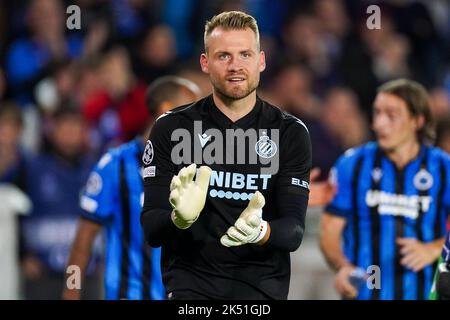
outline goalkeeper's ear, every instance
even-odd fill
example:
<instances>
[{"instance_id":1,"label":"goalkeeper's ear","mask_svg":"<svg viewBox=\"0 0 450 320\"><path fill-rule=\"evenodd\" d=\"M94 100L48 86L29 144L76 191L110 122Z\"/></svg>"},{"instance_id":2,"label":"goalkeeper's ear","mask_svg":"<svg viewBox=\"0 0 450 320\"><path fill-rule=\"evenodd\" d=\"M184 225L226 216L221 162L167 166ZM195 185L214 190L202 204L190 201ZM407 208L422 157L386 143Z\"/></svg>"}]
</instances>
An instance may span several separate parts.
<instances>
[{"instance_id":1,"label":"goalkeeper's ear","mask_svg":"<svg viewBox=\"0 0 450 320\"><path fill-rule=\"evenodd\" d=\"M206 166L202 166L198 169L197 174L197 176L195 182L203 189L207 189L209 185L210 179L210 178L212 171L210 167Z\"/></svg>"}]
</instances>

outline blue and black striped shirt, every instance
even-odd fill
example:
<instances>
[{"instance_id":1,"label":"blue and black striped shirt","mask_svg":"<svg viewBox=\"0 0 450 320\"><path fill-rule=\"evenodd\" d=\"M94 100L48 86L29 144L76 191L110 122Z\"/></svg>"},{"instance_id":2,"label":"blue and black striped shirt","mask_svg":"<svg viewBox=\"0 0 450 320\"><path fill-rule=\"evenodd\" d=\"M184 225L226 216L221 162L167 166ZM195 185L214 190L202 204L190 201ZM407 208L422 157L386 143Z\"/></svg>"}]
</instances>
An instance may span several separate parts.
<instances>
[{"instance_id":1,"label":"blue and black striped shirt","mask_svg":"<svg viewBox=\"0 0 450 320\"><path fill-rule=\"evenodd\" d=\"M373 289L363 286L359 292L358 299L426 299L431 288L433 277L433 266L429 265L419 272L415 272L400 265L401 255L395 240L400 237L413 238L423 242L430 242L445 236L447 218L450 212L450 156L437 148L421 145L419 155L402 169L398 169L384 154L376 143L371 142L358 148L351 149L338 159L331 175L337 185L337 193L326 209L328 213L344 217L346 222L343 238L344 253L352 263L365 269L374 265L380 267L381 279L381 289Z\"/></svg>"},{"instance_id":2,"label":"blue and black striped shirt","mask_svg":"<svg viewBox=\"0 0 450 320\"><path fill-rule=\"evenodd\" d=\"M143 142L137 137L135 140L111 150L101 158L91 173L81 199L81 206L84 210L83 217L92 221L100 223L106 227L106 254L104 283L106 299L149 299L160 300L165 298L165 292L161 277L160 262L160 248L153 249L145 243L140 223L140 216L143 200L143 184L141 172L141 159L144 148Z\"/></svg>"}]
</instances>

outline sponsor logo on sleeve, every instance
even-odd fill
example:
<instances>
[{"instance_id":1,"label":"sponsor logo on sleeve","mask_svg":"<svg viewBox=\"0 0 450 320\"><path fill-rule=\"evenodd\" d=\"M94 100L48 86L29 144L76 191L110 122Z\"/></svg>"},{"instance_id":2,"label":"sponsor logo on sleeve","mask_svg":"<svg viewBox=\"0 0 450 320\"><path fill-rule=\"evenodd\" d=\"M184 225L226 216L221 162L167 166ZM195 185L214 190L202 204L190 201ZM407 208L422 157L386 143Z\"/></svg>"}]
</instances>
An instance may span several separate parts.
<instances>
[{"instance_id":1,"label":"sponsor logo on sleeve","mask_svg":"<svg viewBox=\"0 0 450 320\"><path fill-rule=\"evenodd\" d=\"M301 180L297 178L292 178L291 182L293 186L294 185L310 190L309 189L309 183L307 181Z\"/></svg>"},{"instance_id":2,"label":"sponsor logo on sleeve","mask_svg":"<svg viewBox=\"0 0 450 320\"><path fill-rule=\"evenodd\" d=\"M143 169L143 178L154 177L155 177L156 173L156 167L154 166L150 166Z\"/></svg>"}]
</instances>

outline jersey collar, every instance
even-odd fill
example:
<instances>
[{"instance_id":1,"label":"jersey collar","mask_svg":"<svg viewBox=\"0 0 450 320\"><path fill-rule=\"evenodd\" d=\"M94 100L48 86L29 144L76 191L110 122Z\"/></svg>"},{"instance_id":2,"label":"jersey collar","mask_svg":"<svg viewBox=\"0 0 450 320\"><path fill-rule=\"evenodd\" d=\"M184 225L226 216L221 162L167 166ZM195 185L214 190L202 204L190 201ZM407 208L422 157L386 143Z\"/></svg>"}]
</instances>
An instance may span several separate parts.
<instances>
[{"instance_id":1,"label":"jersey collar","mask_svg":"<svg viewBox=\"0 0 450 320\"><path fill-rule=\"evenodd\" d=\"M206 104L209 115L213 120L216 123L221 127L225 129L235 129L239 128L246 129L250 128L257 120L262 108L262 101L257 95L255 105L253 109L246 115L235 122L231 120L224 114L218 109L214 102L212 95L211 95L206 98Z\"/></svg>"},{"instance_id":2,"label":"jersey collar","mask_svg":"<svg viewBox=\"0 0 450 320\"><path fill-rule=\"evenodd\" d=\"M383 157L389 162L391 163L396 170L403 171L407 168L412 164L418 162L422 162L423 159L426 155L427 147L425 144L421 143L419 146L419 152L416 156L416 157L412 159L402 168L397 168L395 164L385 153L378 145L378 147L382 153Z\"/></svg>"}]
</instances>

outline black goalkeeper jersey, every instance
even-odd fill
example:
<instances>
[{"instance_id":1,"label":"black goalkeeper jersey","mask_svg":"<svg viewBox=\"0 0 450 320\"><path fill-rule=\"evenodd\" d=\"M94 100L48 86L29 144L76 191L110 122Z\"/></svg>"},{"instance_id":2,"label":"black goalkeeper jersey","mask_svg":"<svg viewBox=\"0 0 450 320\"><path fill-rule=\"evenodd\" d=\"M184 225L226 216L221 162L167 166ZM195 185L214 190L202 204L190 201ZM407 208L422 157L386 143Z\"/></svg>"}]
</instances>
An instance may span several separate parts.
<instances>
[{"instance_id":1,"label":"black goalkeeper jersey","mask_svg":"<svg viewBox=\"0 0 450 320\"><path fill-rule=\"evenodd\" d=\"M154 125L143 156L145 197L141 221L146 239L152 247L162 246L162 267L163 279L167 292L188 291L213 299L287 299L290 276L290 252L295 251L301 243L304 230L304 222L309 190L309 177L311 165L311 148L308 130L300 120L258 98L251 112L234 123L215 106L211 95L193 104L179 107L161 116ZM178 174L179 170L195 162L198 168L202 165L208 165L212 172L205 206L198 219L190 228L183 230L176 228L170 218L171 207L169 203L170 183L173 176ZM257 189L264 195L266 203L263 209L263 219L269 222L271 229L269 240L263 245L249 244L229 248L221 245L220 239L235 222Z\"/></svg>"}]
</instances>

